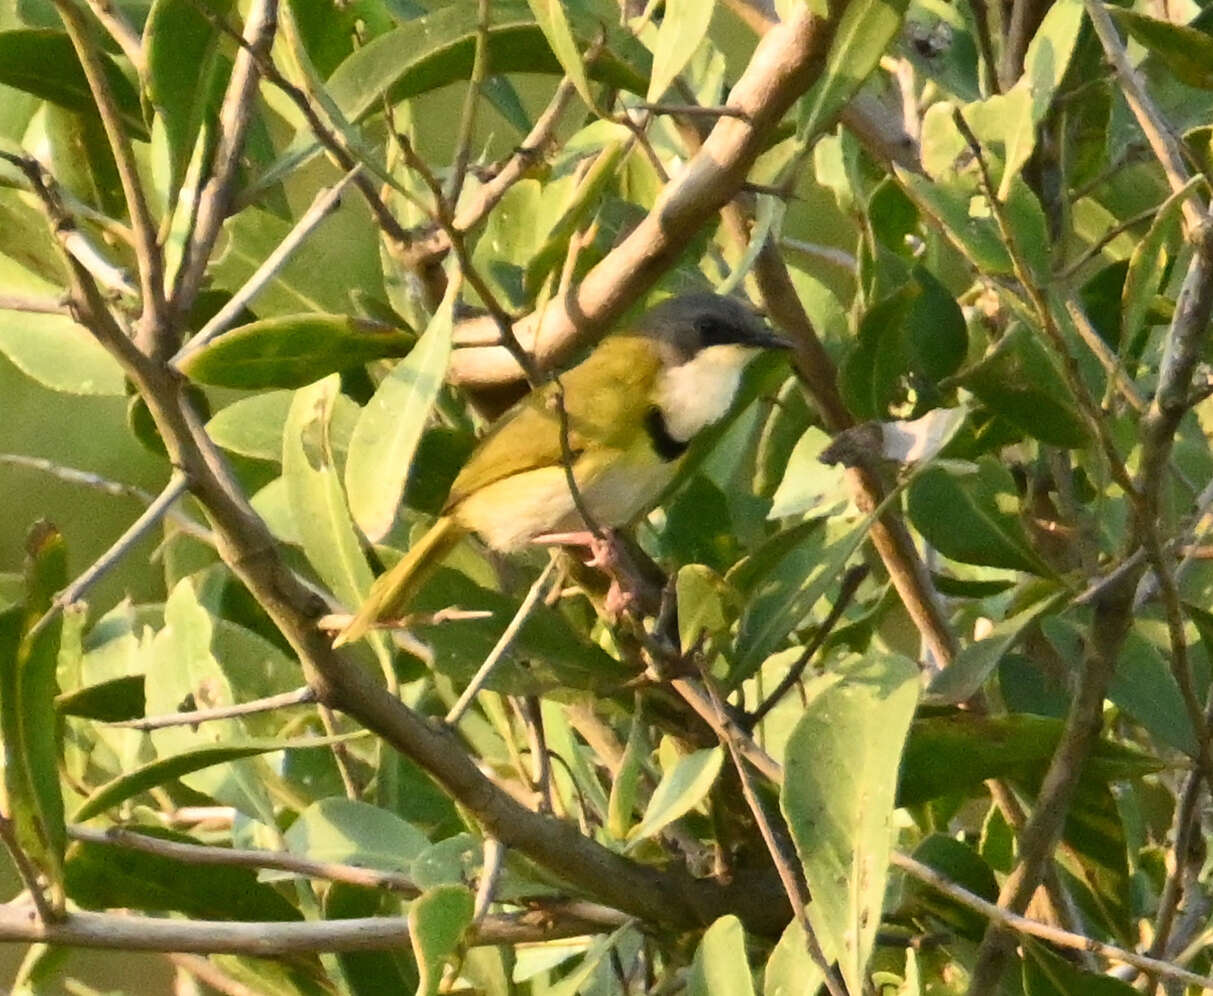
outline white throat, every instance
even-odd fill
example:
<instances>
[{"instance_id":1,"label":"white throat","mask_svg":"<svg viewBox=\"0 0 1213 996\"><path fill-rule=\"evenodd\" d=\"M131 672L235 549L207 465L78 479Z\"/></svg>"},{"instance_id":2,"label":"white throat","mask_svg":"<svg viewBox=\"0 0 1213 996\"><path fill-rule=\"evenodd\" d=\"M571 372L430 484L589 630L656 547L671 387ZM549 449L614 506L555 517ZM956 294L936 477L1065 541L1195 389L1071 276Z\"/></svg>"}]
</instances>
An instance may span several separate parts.
<instances>
[{"instance_id":1,"label":"white throat","mask_svg":"<svg viewBox=\"0 0 1213 996\"><path fill-rule=\"evenodd\" d=\"M745 365L754 354L754 350L735 344L708 346L686 362L676 366L665 367L658 376L655 402L661 410L667 433L678 442L687 442L708 425L720 419L732 404Z\"/></svg>"}]
</instances>

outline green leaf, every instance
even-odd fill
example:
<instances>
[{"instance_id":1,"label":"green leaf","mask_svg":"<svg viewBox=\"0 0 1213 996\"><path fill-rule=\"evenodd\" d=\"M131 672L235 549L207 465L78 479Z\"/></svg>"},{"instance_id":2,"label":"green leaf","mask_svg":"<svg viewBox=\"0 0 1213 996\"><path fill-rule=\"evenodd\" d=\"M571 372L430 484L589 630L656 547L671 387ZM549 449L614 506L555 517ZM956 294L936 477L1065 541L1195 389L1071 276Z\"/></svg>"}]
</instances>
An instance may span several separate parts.
<instances>
[{"instance_id":1,"label":"green leaf","mask_svg":"<svg viewBox=\"0 0 1213 996\"><path fill-rule=\"evenodd\" d=\"M0 83L35 95L70 110L96 114L96 103L73 45L65 32L46 28L24 28L0 32ZM136 138L147 139L147 132L138 95L129 81L109 56L100 51L103 70L123 124Z\"/></svg>"},{"instance_id":2,"label":"green leaf","mask_svg":"<svg viewBox=\"0 0 1213 996\"><path fill-rule=\"evenodd\" d=\"M992 870L981 857L968 844L942 833L934 833L925 838L914 850L913 857L936 871L952 882L991 903L997 903L998 886ZM964 937L975 942L980 941L985 932L988 920L979 913L947 897L911 876L906 876L906 897Z\"/></svg>"},{"instance_id":3,"label":"green leaf","mask_svg":"<svg viewBox=\"0 0 1213 996\"><path fill-rule=\"evenodd\" d=\"M993 627L987 636L964 647L954 660L938 673L929 685L928 694L932 702L957 703L965 701L975 694L1005 655L1013 648L1030 625L1043 613L1055 608L1064 596L1057 595L1037 601L1030 607L1003 620Z\"/></svg>"},{"instance_id":4,"label":"green leaf","mask_svg":"<svg viewBox=\"0 0 1213 996\"><path fill-rule=\"evenodd\" d=\"M125 380L120 366L86 329L64 315L24 313L0 309L0 349L16 367L32 379L53 390L82 395L124 396ZM27 292L41 293L46 285L18 267L5 257L0 257L0 284ZM25 276L11 283L6 277L19 272Z\"/></svg>"},{"instance_id":5,"label":"green leaf","mask_svg":"<svg viewBox=\"0 0 1213 996\"><path fill-rule=\"evenodd\" d=\"M968 331L962 311L954 297L932 273L922 266L916 266L912 272L915 283L919 291L910 304L904 320L904 336L912 367L931 381L937 381L954 373L964 361L968 348Z\"/></svg>"},{"instance_id":6,"label":"green leaf","mask_svg":"<svg viewBox=\"0 0 1213 996\"><path fill-rule=\"evenodd\" d=\"M382 109L384 95L392 104L470 77L477 36L476 5L462 3L444 7L371 40L338 66L328 81L329 93L351 123ZM488 53L494 74L510 74L519 72L565 74L564 58L574 58L581 65L580 50L588 45L604 27L601 21L572 7L562 13L576 35L572 50L555 56L536 15L524 0L493 0ZM608 45L590 67L581 68L588 77L634 93L646 92L649 56L639 42L613 24L606 27ZM536 0L545 19L549 0Z\"/></svg>"},{"instance_id":7,"label":"green leaf","mask_svg":"<svg viewBox=\"0 0 1213 996\"><path fill-rule=\"evenodd\" d=\"M431 842L419 829L387 810L361 802L339 797L322 799L304 810L286 831L283 838L286 848L292 853L315 860L400 872L408 871L412 861L430 846Z\"/></svg>"},{"instance_id":8,"label":"green leaf","mask_svg":"<svg viewBox=\"0 0 1213 996\"><path fill-rule=\"evenodd\" d=\"M1005 162L1002 180L997 196L1001 201L1007 201L1013 178L1018 176L1035 149L1037 128L1044 119L1069 65L1083 21L1083 8L1081 0L1060 0L1049 8L1025 55L1023 76L1007 96L1012 99L1006 107L1010 114L1006 127Z\"/></svg>"},{"instance_id":9,"label":"green leaf","mask_svg":"<svg viewBox=\"0 0 1213 996\"><path fill-rule=\"evenodd\" d=\"M971 195L963 189L935 181L894 165L894 172L915 202L924 213L932 217L957 248L978 270L991 275L1009 276L1013 270L1011 260L993 219L973 213Z\"/></svg>"},{"instance_id":10,"label":"green leaf","mask_svg":"<svg viewBox=\"0 0 1213 996\"><path fill-rule=\"evenodd\" d=\"M595 101L589 87L589 83L579 44L575 38L565 12L565 5L559 0L527 0L532 12L552 52L588 107L595 107Z\"/></svg>"},{"instance_id":11,"label":"green leaf","mask_svg":"<svg viewBox=\"0 0 1213 996\"><path fill-rule=\"evenodd\" d=\"M782 479L774 495L769 517L773 519L819 511L824 512L849 499L845 479L845 469L837 465L826 465L819 460L820 453L831 443L831 437L817 427L810 427L803 434L788 457Z\"/></svg>"},{"instance_id":12,"label":"green leaf","mask_svg":"<svg viewBox=\"0 0 1213 996\"><path fill-rule=\"evenodd\" d=\"M979 467L941 463L923 470L910 485L907 498L907 514L929 543L944 555L960 562L1017 570L1048 576L1053 573L1031 548L1018 518L1002 511L1000 505L1014 496L1014 486L1006 469L987 460Z\"/></svg>"},{"instance_id":13,"label":"green leaf","mask_svg":"<svg viewBox=\"0 0 1213 996\"><path fill-rule=\"evenodd\" d=\"M344 478L352 518L371 541L381 539L392 527L418 447L444 379L451 351L454 304L460 282L451 280L445 297L413 351L385 377L361 412L351 438Z\"/></svg>"},{"instance_id":14,"label":"green leaf","mask_svg":"<svg viewBox=\"0 0 1213 996\"><path fill-rule=\"evenodd\" d=\"M409 935L421 978L416 996L436 996L446 963L455 952L466 930L472 924L474 908L473 896L467 888L459 885L441 885L429 890L411 904L408 915Z\"/></svg>"},{"instance_id":15,"label":"green leaf","mask_svg":"<svg viewBox=\"0 0 1213 996\"><path fill-rule=\"evenodd\" d=\"M1043 944L1029 938L1024 943L1026 957L1022 963L1023 996L1132 996L1138 992L1133 986L1112 976L1084 971Z\"/></svg>"},{"instance_id":16,"label":"green leaf","mask_svg":"<svg viewBox=\"0 0 1213 996\"><path fill-rule=\"evenodd\" d=\"M803 996L817 992L824 980L822 973L808 952L807 939L798 920L794 918L785 929L768 960L763 975L763 996Z\"/></svg>"},{"instance_id":17,"label":"green leaf","mask_svg":"<svg viewBox=\"0 0 1213 996\"><path fill-rule=\"evenodd\" d=\"M814 136L831 125L836 115L876 68L899 31L908 6L908 0L856 0L845 5L828 54L824 71L802 100L798 133L802 136Z\"/></svg>"},{"instance_id":18,"label":"green leaf","mask_svg":"<svg viewBox=\"0 0 1213 996\"><path fill-rule=\"evenodd\" d=\"M736 916L728 915L718 919L706 931L695 953L686 986L687 996L754 996L754 988L746 954L745 935L741 922Z\"/></svg>"},{"instance_id":19,"label":"green leaf","mask_svg":"<svg viewBox=\"0 0 1213 996\"><path fill-rule=\"evenodd\" d=\"M169 201L173 199L189 162L204 117L213 106L215 78L219 64L219 27L187 0L153 0L144 26L143 49L146 60L146 94L163 125L169 161ZM230 0L208 3L208 10L222 23L234 5Z\"/></svg>"},{"instance_id":20,"label":"green leaf","mask_svg":"<svg viewBox=\"0 0 1213 996\"><path fill-rule=\"evenodd\" d=\"M56 709L60 715L91 719L104 722L118 722L137 718L145 715L144 675L128 675L91 685L58 695L55 701Z\"/></svg>"},{"instance_id":21,"label":"green leaf","mask_svg":"<svg viewBox=\"0 0 1213 996\"><path fill-rule=\"evenodd\" d=\"M177 858L101 843L83 841L75 843L65 865L65 879L69 898L86 909L130 908L152 912L175 911L200 919L294 922L302 918L298 910L272 887L261 883L255 869L215 865L189 865ZM162 827L129 827L125 829L153 839L199 846L203 841Z\"/></svg>"},{"instance_id":22,"label":"green leaf","mask_svg":"<svg viewBox=\"0 0 1213 996\"><path fill-rule=\"evenodd\" d=\"M664 772L661 780L654 792L641 822L634 827L628 835L629 844L633 845L655 834L671 822L686 814L705 798L720 771L724 756L722 747L696 751L681 757L670 769Z\"/></svg>"},{"instance_id":23,"label":"green leaf","mask_svg":"<svg viewBox=\"0 0 1213 996\"><path fill-rule=\"evenodd\" d=\"M1080 448L1089 441L1088 429L1049 354L1033 332L1026 325L1016 324L998 343L993 350L974 365L958 375L956 383L971 391L994 412L1008 419L1034 438L1063 448Z\"/></svg>"},{"instance_id":24,"label":"green leaf","mask_svg":"<svg viewBox=\"0 0 1213 996\"><path fill-rule=\"evenodd\" d=\"M1156 55L1176 78L1186 85L1202 89L1213 89L1213 37L1199 29L1154 18L1138 12L1109 5L1107 10L1133 38Z\"/></svg>"},{"instance_id":25,"label":"green leaf","mask_svg":"<svg viewBox=\"0 0 1213 996\"><path fill-rule=\"evenodd\" d=\"M206 425L207 432L215 443L228 451L252 458L278 463L282 461L284 429L294 395L293 391L270 391L235 401L215 414ZM329 431L333 448L339 453L346 452L361 409L346 394L339 394L335 399Z\"/></svg>"},{"instance_id":26,"label":"green leaf","mask_svg":"<svg viewBox=\"0 0 1213 996\"><path fill-rule=\"evenodd\" d=\"M638 788L645 760L649 752L641 700L637 698L635 711L623 755L612 783L608 803L607 830L617 839L625 839L631 826Z\"/></svg>"},{"instance_id":27,"label":"green leaf","mask_svg":"<svg viewBox=\"0 0 1213 996\"><path fill-rule=\"evenodd\" d=\"M715 8L715 0L667 0L654 48L653 65L646 99L650 102L658 102L676 78L682 71L706 36Z\"/></svg>"},{"instance_id":28,"label":"green leaf","mask_svg":"<svg viewBox=\"0 0 1213 996\"><path fill-rule=\"evenodd\" d=\"M180 753L156 759L110 780L91 792L72 817L72 822L84 822L150 789L192 773L229 762L277 751L326 747L345 742L363 734L356 733L327 737L314 737L297 740L280 739L268 740L253 740L203 745Z\"/></svg>"},{"instance_id":29,"label":"green leaf","mask_svg":"<svg viewBox=\"0 0 1213 996\"><path fill-rule=\"evenodd\" d=\"M342 490L334 460L330 430L334 400L338 392L338 379L335 375L296 393L285 425L283 451L283 471L291 512L308 559L321 579L344 605L354 607L360 604L372 581L371 571L364 557Z\"/></svg>"},{"instance_id":30,"label":"green leaf","mask_svg":"<svg viewBox=\"0 0 1213 996\"><path fill-rule=\"evenodd\" d=\"M1181 210L1184 200L1191 195L1193 185L1202 180L1198 176L1181 190L1174 193L1165 200L1154 217L1145 235L1135 247L1129 261L1122 290L1120 343L1123 351L1128 349L1143 326L1155 297L1160 291L1169 260L1174 258L1181 241Z\"/></svg>"},{"instance_id":31,"label":"green leaf","mask_svg":"<svg viewBox=\"0 0 1213 996\"><path fill-rule=\"evenodd\" d=\"M680 568L676 576L675 589L677 602L680 644L684 652L689 652L701 639L724 631L728 624L722 599L723 580L710 568L700 564L688 564Z\"/></svg>"},{"instance_id":32,"label":"green leaf","mask_svg":"<svg viewBox=\"0 0 1213 996\"><path fill-rule=\"evenodd\" d=\"M193 380L203 384L249 390L304 387L332 373L364 365L372 360L408 354L416 340L412 334L386 328L378 323L347 315L321 314L296 314L257 321L229 331L189 355L181 364L181 371Z\"/></svg>"},{"instance_id":33,"label":"green leaf","mask_svg":"<svg viewBox=\"0 0 1213 996\"><path fill-rule=\"evenodd\" d=\"M357 312L357 291L378 294L383 283L376 230L356 204L343 205L324 221L323 237L311 237L300 246L268 285L257 296L251 305L262 318L305 313L338 314ZM248 207L225 223L226 248L207 271L215 286L235 293L276 248L291 229L292 223L255 207Z\"/></svg>"},{"instance_id":34,"label":"green leaf","mask_svg":"<svg viewBox=\"0 0 1213 996\"><path fill-rule=\"evenodd\" d=\"M60 186L84 203L94 207L112 217L122 217L125 212L125 203L116 164L102 124L97 115L70 111L53 104L46 104L42 117L47 148L44 158Z\"/></svg>"},{"instance_id":35,"label":"green leaf","mask_svg":"<svg viewBox=\"0 0 1213 996\"><path fill-rule=\"evenodd\" d=\"M944 795L965 792L991 777L1025 776L1047 764L1057 746L1063 726L1062 719L1024 714L994 717L957 713L916 719L912 725L902 761L897 797L898 806L913 806ZM1106 739L1099 740L1083 774L1105 781L1137 777L1160 769L1161 762L1143 752Z\"/></svg>"},{"instance_id":36,"label":"green leaf","mask_svg":"<svg viewBox=\"0 0 1213 996\"><path fill-rule=\"evenodd\" d=\"M825 687L807 706L787 745L781 805L803 865L812 901L809 911L811 923L831 951L850 992L863 992L867 965L880 921L892 838L892 819L899 761L918 697L919 673L912 661L894 655L849 662L843 680Z\"/></svg>"}]
</instances>

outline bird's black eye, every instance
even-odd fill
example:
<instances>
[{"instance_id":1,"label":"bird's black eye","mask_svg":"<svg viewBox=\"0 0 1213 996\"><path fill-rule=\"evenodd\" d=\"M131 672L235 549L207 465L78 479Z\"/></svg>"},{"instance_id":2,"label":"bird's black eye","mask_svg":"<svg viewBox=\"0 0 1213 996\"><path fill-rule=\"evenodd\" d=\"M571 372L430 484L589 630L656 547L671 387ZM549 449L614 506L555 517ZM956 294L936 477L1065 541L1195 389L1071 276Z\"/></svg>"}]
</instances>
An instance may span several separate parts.
<instances>
[{"instance_id":1,"label":"bird's black eye","mask_svg":"<svg viewBox=\"0 0 1213 996\"><path fill-rule=\"evenodd\" d=\"M735 343L739 341L738 331L732 324L714 316L704 316L696 320L696 326L703 347Z\"/></svg>"}]
</instances>

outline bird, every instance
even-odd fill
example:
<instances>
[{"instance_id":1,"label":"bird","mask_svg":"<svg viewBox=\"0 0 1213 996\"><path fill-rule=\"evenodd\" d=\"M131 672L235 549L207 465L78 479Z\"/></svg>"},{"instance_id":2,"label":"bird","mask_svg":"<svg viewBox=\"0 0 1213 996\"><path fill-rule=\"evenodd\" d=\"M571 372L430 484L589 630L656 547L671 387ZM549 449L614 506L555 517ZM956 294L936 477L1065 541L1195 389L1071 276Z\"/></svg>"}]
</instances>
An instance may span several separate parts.
<instances>
[{"instance_id":1,"label":"bird","mask_svg":"<svg viewBox=\"0 0 1213 996\"><path fill-rule=\"evenodd\" d=\"M473 532L495 551L512 553L533 542L565 542L594 528L625 526L652 508L676 475L680 462L695 436L729 412L746 365L760 350L789 348L791 343L774 333L749 305L734 297L704 291L666 298L619 331L610 332L582 361L556 378L536 387L497 420L475 448L452 484L443 512L400 560L376 579L364 603L334 638L334 647L357 640L379 622L399 619L430 573L461 538ZM577 495L569 484L570 468Z\"/></svg>"}]
</instances>

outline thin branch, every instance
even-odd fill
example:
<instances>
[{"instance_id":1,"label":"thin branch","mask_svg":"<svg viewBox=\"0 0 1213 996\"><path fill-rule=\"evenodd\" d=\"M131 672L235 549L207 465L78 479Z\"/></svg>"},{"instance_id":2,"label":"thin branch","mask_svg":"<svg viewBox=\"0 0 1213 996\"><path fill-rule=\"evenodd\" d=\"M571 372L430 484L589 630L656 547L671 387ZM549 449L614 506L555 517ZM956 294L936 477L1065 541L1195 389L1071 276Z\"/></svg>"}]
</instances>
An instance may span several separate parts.
<instances>
[{"instance_id":1,"label":"thin branch","mask_svg":"<svg viewBox=\"0 0 1213 996\"><path fill-rule=\"evenodd\" d=\"M644 111L660 115L695 116L714 118L729 117L747 120L746 112L739 108L728 106L704 106L697 104L657 103L642 102L630 104L630 108Z\"/></svg>"},{"instance_id":2,"label":"thin branch","mask_svg":"<svg viewBox=\"0 0 1213 996\"><path fill-rule=\"evenodd\" d=\"M715 707L709 694L698 681L691 678L675 678L670 681L671 686L712 729L719 739L731 743L749 763L773 784L781 784L783 779L783 767L754 741L747 730L724 710Z\"/></svg>"},{"instance_id":3,"label":"thin branch","mask_svg":"<svg viewBox=\"0 0 1213 996\"><path fill-rule=\"evenodd\" d=\"M89 472L59 464L43 458L11 453L0 453L0 464L36 470L68 483L93 489L112 496L132 498L148 506L156 500L156 496L137 486L114 480ZM165 516L187 534L211 546L216 543L213 533L188 516L174 508L170 508Z\"/></svg>"},{"instance_id":4,"label":"thin branch","mask_svg":"<svg viewBox=\"0 0 1213 996\"><path fill-rule=\"evenodd\" d=\"M1018 839L1018 863L1004 882L997 905L1014 914L1022 914L1044 877L1062 830L1072 796L1085 763L1101 731L1103 704L1120 648L1132 623L1132 597L1145 563L1119 573L1113 583L1106 582L1094 602L1094 614L1088 634L1087 648L1063 731L1038 793L1035 809ZM995 991L1006 966L1014 936L1004 925L992 922L981 943L968 988L969 996L982 996Z\"/></svg>"},{"instance_id":5,"label":"thin branch","mask_svg":"<svg viewBox=\"0 0 1213 996\"><path fill-rule=\"evenodd\" d=\"M444 720L449 726L457 724L502 658L509 651L527 619L542 597L556 564L554 555L533 584L511 620L484 661L458 699L448 712Z\"/></svg>"},{"instance_id":6,"label":"thin branch","mask_svg":"<svg viewBox=\"0 0 1213 996\"><path fill-rule=\"evenodd\" d=\"M710 675L701 667L701 679L708 693L716 718L715 728L722 743L727 749L738 776L744 798L754 818L765 845L778 872L796 921L801 927L810 957L822 974L827 991L833 996L847 996L845 984L832 972L830 962L821 947L807 915L808 894L798 873L796 857L787 853L786 840L776 836L769 817L757 795L749 772L743 760L739 747L729 732L730 726L721 701L712 685Z\"/></svg>"},{"instance_id":7,"label":"thin branch","mask_svg":"<svg viewBox=\"0 0 1213 996\"><path fill-rule=\"evenodd\" d=\"M1161 205L1148 208L1110 227L1076 259L1057 275L1055 279L1060 282L1069 281L1088 263L1099 257L1104 249L1120 235L1142 223L1153 219L1160 209Z\"/></svg>"},{"instance_id":8,"label":"thin branch","mask_svg":"<svg viewBox=\"0 0 1213 996\"><path fill-rule=\"evenodd\" d=\"M102 286L121 297L133 300L138 299L139 291L131 281L126 269L113 263L106 255L85 233L74 227L60 235L61 241L66 251L90 273Z\"/></svg>"},{"instance_id":9,"label":"thin branch","mask_svg":"<svg viewBox=\"0 0 1213 996\"><path fill-rule=\"evenodd\" d=\"M780 247L813 260L823 261L839 267L853 274L858 272L858 261L854 255L836 247L808 242L803 240L782 236L780 240Z\"/></svg>"},{"instance_id":10,"label":"thin branch","mask_svg":"<svg viewBox=\"0 0 1213 996\"><path fill-rule=\"evenodd\" d=\"M113 155L131 222L139 270L144 324L148 328L161 320L165 312L163 255L158 242L157 227L149 207L131 143L107 75L101 54L95 43L87 20L73 0L53 0L82 66Z\"/></svg>"},{"instance_id":11,"label":"thin branch","mask_svg":"<svg viewBox=\"0 0 1213 996\"><path fill-rule=\"evenodd\" d=\"M849 606L861 583L868 575L867 567L861 565L850 569L844 577L835 603L800 655L769 695L746 719L746 724L752 731L794 686L798 685L808 664L824 643Z\"/></svg>"},{"instance_id":12,"label":"thin branch","mask_svg":"<svg viewBox=\"0 0 1213 996\"><path fill-rule=\"evenodd\" d=\"M63 302L55 298L17 293L0 293L0 310L4 310L31 313L70 315L70 310Z\"/></svg>"},{"instance_id":13,"label":"thin branch","mask_svg":"<svg viewBox=\"0 0 1213 996\"><path fill-rule=\"evenodd\" d=\"M179 712L128 720L109 722L103 725L115 728L128 728L145 731L185 725L194 726L207 722L273 711L290 706L315 703L315 692L306 685L296 690L247 702L221 707Z\"/></svg>"},{"instance_id":14,"label":"thin branch","mask_svg":"<svg viewBox=\"0 0 1213 996\"><path fill-rule=\"evenodd\" d=\"M891 856L892 863L915 878L966 907L979 913L993 922L1021 934L1037 937L1060 947L1089 952L1107 960L1127 964L1150 974L1160 975L1206 989L1213 989L1213 977L1203 977L1172 963L1163 961L1011 913L954 883L929 866L907 855L894 851Z\"/></svg>"},{"instance_id":15,"label":"thin branch","mask_svg":"<svg viewBox=\"0 0 1213 996\"><path fill-rule=\"evenodd\" d=\"M1083 5L1105 52L1115 71L1126 99L1163 170L1172 191L1178 193L1189 183L1190 175L1183 153L1172 129L1148 95L1137 77L1111 18L1101 0L1083 0ZM1193 190L1183 201L1181 208L1190 237L1201 226L1205 212L1205 200Z\"/></svg>"},{"instance_id":16,"label":"thin branch","mask_svg":"<svg viewBox=\"0 0 1213 996\"><path fill-rule=\"evenodd\" d=\"M1125 369L1118 355L1111 350L1095 328L1078 301L1072 294L1067 294L1062 301L1081 338L1104 368L1110 383L1115 385L1123 396L1136 411L1144 412L1149 404Z\"/></svg>"},{"instance_id":17,"label":"thin branch","mask_svg":"<svg viewBox=\"0 0 1213 996\"><path fill-rule=\"evenodd\" d=\"M175 277L172 293L172 304L179 319L190 310L200 287L220 230L228 215L233 198L236 176L247 132L255 111L261 68L269 53L277 28L277 0L254 0L246 18L241 50L237 53L220 112L218 129L219 139L208 176L198 192L193 227L182 253L181 263Z\"/></svg>"},{"instance_id":18,"label":"thin branch","mask_svg":"<svg viewBox=\"0 0 1213 996\"><path fill-rule=\"evenodd\" d=\"M194 977L208 987L227 996L264 996L263 991L248 986L234 979L208 959L197 955L168 952L165 957L180 971Z\"/></svg>"},{"instance_id":19,"label":"thin branch","mask_svg":"<svg viewBox=\"0 0 1213 996\"><path fill-rule=\"evenodd\" d=\"M281 271L296 252L320 224L340 206L341 195L363 168L358 163L336 183L318 191L311 205L281 241L226 303L172 359L173 365L179 366L182 361L228 329L241 313Z\"/></svg>"},{"instance_id":20,"label":"thin branch","mask_svg":"<svg viewBox=\"0 0 1213 996\"><path fill-rule=\"evenodd\" d=\"M73 912L57 923L40 923L29 905L0 905L0 942L21 941L72 947L134 951L238 954L269 958L309 952L338 952L384 950L410 945L407 919L399 917L368 917L339 920L293 922L184 920L119 914ZM532 913L490 916L469 931L465 943L471 946L490 946L544 941L605 931L609 926L572 915L564 917L543 906Z\"/></svg>"},{"instance_id":21,"label":"thin branch","mask_svg":"<svg viewBox=\"0 0 1213 996\"><path fill-rule=\"evenodd\" d=\"M117 827L99 831L79 824L68 827L69 837L74 840L147 853L192 865L237 867L282 871L309 878L337 882L399 893L411 898L422 892L410 877L400 872L316 860L278 850L247 849L202 845L169 840Z\"/></svg>"},{"instance_id":22,"label":"thin branch","mask_svg":"<svg viewBox=\"0 0 1213 996\"><path fill-rule=\"evenodd\" d=\"M478 924L486 917L493 902L504 866L507 851L494 837L486 837L483 843L481 873L477 887L474 905L473 922Z\"/></svg>"},{"instance_id":23,"label":"thin branch","mask_svg":"<svg viewBox=\"0 0 1213 996\"><path fill-rule=\"evenodd\" d=\"M31 630L31 636L40 632L66 607L79 601L92 586L111 569L164 517L168 510L187 490L188 482L183 474L175 472L162 492L111 546L65 589L56 595L51 605Z\"/></svg>"},{"instance_id":24,"label":"thin branch","mask_svg":"<svg viewBox=\"0 0 1213 996\"><path fill-rule=\"evenodd\" d=\"M111 0L85 0L94 15L120 47L140 78L146 74L146 62L139 33L127 18L123 10Z\"/></svg>"},{"instance_id":25,"label":"thin branch","mask_svg":"<svg viewBox=\"0 0 1213 996\"><path fill-rule=\"evenodd\" d=\"M0 840L10 856L14 867L32 903L38 918L43 923L50 923L62 918L49 902L43 892L38 870L19 842L13 822L8 815L0 813Z\"/></svg>"},{"instance_id":26,"label":"thin branch","mask_svg":"<svg viewBox=\"0 0 1213 996\"><path fill-rule=\"evenodd\" d=\"M958 130L965 140L977 163L981 189L1008 253L1017 280L1027 295L1038 320L1058 360L1068 390L1078 405L1091 432L1099 442L1114 480L1132 499L1136 497L1137 489L1127 470L1109 430L1087 388L1076 361L1069 348L1046 299L1019 247L1019 243L994 188L984 150L960 109L955 107L952 116Z\"/></svg>"},{"instance_id":27,"label":"thin branch","mask_svg":"<svg viewBox=\"0 0 1213 996\"><path fill-rule=\"evenodd\" d=\"M477 34L472 71L468 82L455 146L456 150L445 198L449 204L457 204L464 182L468 165L479 103L482 97L483 87L488 75L490 18L491 0L478 0Z\"/></svg>"}]
</instances>

